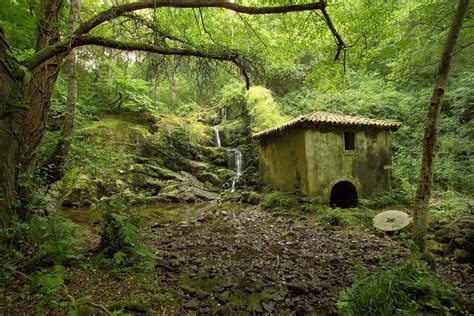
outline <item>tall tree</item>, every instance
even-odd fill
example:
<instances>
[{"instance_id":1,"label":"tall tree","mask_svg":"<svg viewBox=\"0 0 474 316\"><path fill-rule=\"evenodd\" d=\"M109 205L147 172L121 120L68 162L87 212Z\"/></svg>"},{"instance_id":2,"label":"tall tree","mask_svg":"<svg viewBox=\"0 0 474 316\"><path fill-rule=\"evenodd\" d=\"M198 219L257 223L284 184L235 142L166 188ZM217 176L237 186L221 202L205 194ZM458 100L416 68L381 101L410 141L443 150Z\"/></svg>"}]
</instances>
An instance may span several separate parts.
<instances>
[{"instance_id":1,"label":"tall tree","mask_svg":"<svg viewBox=\"0 0 474 316\"><path fill-rule=\"evenodd\" d=\"M221 8L244 14L259 15L288 13L286 12L321 10L328 26L338 43L338 54L345 46L326 12L326 5L324 1L307 4L300 4L270 7L249 7L222 0L152 1L141 1L114 6L94 16L80 25L71 36L64 40L60 41L60 18L65 0L42 0L36 12L38 21L37 25L35 54L20 63L10 52L2 29L0 27L0 144L3 150L0 154L0 225L7 225L15 212L26 219L30 213L27 207L30 197L30 190L27 184L35 172L37 148L45 132L52 91L57 78L59 68L67 54L77 47L88 45L94 45L130 51L145 51L166 55L189 56L232 62L239 68L249 85L244 56L234 50L225 49L213 50L160 46L143 42L122 41L104 37L93 36L88 34L98 26L138 10L166 7L179 8ZM20 207L14 207L18 203Z\"/></svg>"},{"instance_id":2,"label":"tall tree","mask_svg":"<svg viewBox=\"0 0 474 316\"><path fill-rule=\"evenodd\" d=\"M434 169L434 162L435 158L439 124L443 98L448 81L448 77L452 56L462 25L463 21L469 5L469 0L459 0L456 11L454 15L439 64L436 76L435 86L433 90L426 119L420 177L415 199L414 212L414 240L422 252L426 247L426 236L428 217L428 207L431 196L431 189L433 181Z\"/></svg>"},{"instance_id":3,"label":"tall tree","mask_svg":"<svg viewBox=\"0 0 474 316\"><path fill-rule=\"evenodd\" d=\"M49 184L59 180L64 174L64 165L71 143L74 129L75 119L75 113L77 93L76 50L72 50L66 58L67 84L67 99L65 109L64 119L60 138L56 147L50 156L40 168L40 173L46 182ZM68 34L72 35L76 28L79 12L80 0L70 0L68 23Z\"/></svg>"}]
</instances>

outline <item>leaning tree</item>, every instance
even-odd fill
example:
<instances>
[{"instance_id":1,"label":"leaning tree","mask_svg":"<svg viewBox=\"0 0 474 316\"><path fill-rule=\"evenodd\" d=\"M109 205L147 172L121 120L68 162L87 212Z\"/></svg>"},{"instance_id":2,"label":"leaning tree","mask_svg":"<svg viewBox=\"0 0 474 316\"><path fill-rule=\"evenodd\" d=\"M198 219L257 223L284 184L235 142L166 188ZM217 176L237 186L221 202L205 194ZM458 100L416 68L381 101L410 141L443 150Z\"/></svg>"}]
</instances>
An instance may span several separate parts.
<instances>
[{"instance_id":1,"label":"leaning tree","mask_svg":"<svg viewBox=\"0 0 474 316\"><path fill-rule=\"evenodd\" d=\"M117 5L99 13L83 23L68 37L61 39L60 18L65 5L65 0L42 0L36 12L37 24L36 34L30 34L36 38L35 53L20 63L11 52L4 33L0 25L0 206L0 226L7 226L14 214L25 219L29 216L28 204L30 196L29 180L33 177L36 167L36 152L45 132L51 96L61 65L69 53L75 48L83 46L92 45L130 51L142 51L165 55L191 56L233 63L240 71L244 77L248 88L249 82L246 56L235 50L228 49L212 50L163 46L144 41L137 42L125 41L104 37L93 36L92 31L97 27L140 10L163 8L220 8L243 14L256 15L279 14L300 11L320 10L337 43L336 59L345 47L343 40L336 30L326 10L327 4L322 0L315 3L257 7L240 5L229 1L217 0L169 0L165 1L149 0Z\"/></svg>"}]
</instances>

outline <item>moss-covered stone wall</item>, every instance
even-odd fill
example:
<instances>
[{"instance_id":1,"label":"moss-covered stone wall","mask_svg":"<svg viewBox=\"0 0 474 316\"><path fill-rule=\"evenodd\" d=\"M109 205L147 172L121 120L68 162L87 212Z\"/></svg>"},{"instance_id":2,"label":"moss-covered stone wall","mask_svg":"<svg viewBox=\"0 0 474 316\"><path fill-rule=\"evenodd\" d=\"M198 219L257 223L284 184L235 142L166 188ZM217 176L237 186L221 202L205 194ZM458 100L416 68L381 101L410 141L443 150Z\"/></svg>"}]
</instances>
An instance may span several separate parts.
<instances>
[{"instance_id":1,"label":"moss-covered stone wall","mask_svg":"<svg viewBox=\"0 0 474 316\"><path fill-rule=\"evenodd\" d=\"M261 184L266 184L276 189L291 191L299 188L304 193L308 191L306 160L305 153L306 149L305 144L305 131L300 129L292 129L279 134L273 134L268 137L262 138L259 143L259 172Z\"/></svg>"},{"instance_id":2,"label":"moss-covered stone wall","mask_svg":"<svg viewBox=\"0 0 474 316\"><path fill-rule=\"evenodd\" d=\"M276 189L291 191L301 187L302 193L328 204L333 186L340 181L349 181L355 186L359 197L367 198L383 194L390 190L390 176L386 166L391 166L391 136L389 131L385 130L364 128L360 129L335 127L313 128L301 129L295 128L261 138L259 146L260 171L260 179L263 184L267 184ZM344 145L344 131L355 133L355 150L345 150Z\"/></svg>"}]
</instances>

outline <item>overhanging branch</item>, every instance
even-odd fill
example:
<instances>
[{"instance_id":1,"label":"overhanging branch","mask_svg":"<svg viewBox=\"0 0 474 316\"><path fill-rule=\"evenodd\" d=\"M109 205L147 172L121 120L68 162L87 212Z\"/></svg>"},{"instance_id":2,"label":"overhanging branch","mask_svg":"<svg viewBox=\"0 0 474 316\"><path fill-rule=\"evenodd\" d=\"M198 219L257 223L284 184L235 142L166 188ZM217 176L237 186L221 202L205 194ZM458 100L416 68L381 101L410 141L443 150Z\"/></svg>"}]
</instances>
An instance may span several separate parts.
<instances>
[{"instance_id":1,"label":"overhanging branch","mask_svg":"<svg viewBox=\"0 0 474 316\"><path fill-rule=\"evenodd\" d=\"M276 14L301 11L322 10L326 7L326 3L322 1L314 3L304 4L269 7L248 7L225 1L188 0L162 1L150 0L152 1L142 1L115 6L107 10L100 13L84 23L75 31L74 35L80 35L85 34L105 22L116 18L130 12L145 9L152 9L164 7L183 8L223 8L240 13L252 15Z\"/></svg>"},{"instance_id":2,"label":"overhanging branch","mask_svg":"<svg viewBox=\"0 0 474 316\"><path fill-rule=\"evenodd\" d=\"M322 8L321 11L324 17L324 19L327 25L331 31L336 41L338 47L334 60L337 61L340 55L341 51L346 49L346 46L342 38L334 26L325 8ZM344 62L345 64L345 59Z\"/></svg>"},{"instance_id":3,"label":"overhanging branch","mask_svg":"<svg viewBox=\"0 0 474 316\"><path fill-rule=\"evenodd\" d=\"M69 39L43 49L21 63L26 67L31 70L43 63L45 61L57 55L68 53L73 49L77 47L92 45L105 47L127 51L143 51L166 55L189 56L224 61L228 61L233 63L238 67L245 79L247 88L249 85L249 77L239 54L235 51L210 52L188 48L173 48L154 45L152 44L121 41L108 38L91 36L74 36Z\"/></svg>"}]
</instances>

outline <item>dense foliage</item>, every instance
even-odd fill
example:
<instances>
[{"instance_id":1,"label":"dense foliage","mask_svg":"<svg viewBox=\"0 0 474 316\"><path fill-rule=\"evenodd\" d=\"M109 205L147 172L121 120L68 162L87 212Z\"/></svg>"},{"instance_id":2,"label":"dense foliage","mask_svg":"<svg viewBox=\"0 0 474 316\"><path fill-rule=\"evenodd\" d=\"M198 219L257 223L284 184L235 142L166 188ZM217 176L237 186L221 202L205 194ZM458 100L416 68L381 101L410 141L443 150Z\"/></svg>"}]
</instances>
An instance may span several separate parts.
<instances>
[{"instance_id":1,"label":"dense foliage","mask_svg":"<svg viewBox=\"0 0 474 316\"><path fill-rule=\"evenodd\" d=\"M258 176L256 147L250 135L312 111L323 111L401 121L401 127L393 136L393 193L371 200L361 200L361 208L349 216L341 210L322 209L310 201L300 201L297 192L244 193L242 200L262 202L260 206L277 217L292 209L316 216L322 230L341 229L348 226L371 227L372 209L397 204L411 205L418 180L425 119L438 61L456 2L451 0L387 1L352 0L348 1L328 1L328 13L345 44L340 53L325 19L319 11L269 15L247 15L214 8L140 10L117 18L94 29L90 35L107 37L127 42L146 42L164 49L191 49L225 55L239 54L242 68L226 61L88 46L77 48L76 72L79 92L74 115L76 124L61 180L49 186L39 169L34 180L18 178L19 189L35 184L28 207L34 215L26 221L13 221L11 227L0 229L0 294L18 275L27 278L28 292L47 297L64 290L67 260L80 258L79 249L82 240L76 225L58 215L62 203L74 194L86 195L87 206L100 208L104 217L96 229L101 241L86 268L110 268L116 272L150 272L155 266L157 257L152 250L143 246L144 238L136 218L127 207L136 195L145 196L152 202L172 201L177 192L188 193L180 181L191 174L200 190L231 187L231 183L240 176L228 163L229 153L223 148L215 148L218 125L224 146L244 153L246 173L241 181L255 190ZM474 8L471 4L454 54L452 70L442 109L435 175L435 192L431 210L444 219L451 219L465 211L464 201L474 192L474 33ZM404 265L371 277L363 274L351 288L342 293L338 305L341 312L349 314L455 313L458 307L452 288L446 288L424 267ZM36 28L41 20L38 0L3 0L0 9L0 22L12 54L20 61L34 54ZM61 142L68 92L67 67L61 66L47 117L46 134L36 151L39 165L44 166ZM113 5L132 2L127 0L82 0L79 15L82 22ZM309 3L303 0L279 1L236 0L231 2L251 6L269 6ZM65 6L58 21L61 34L65 36L69 6ZM222 109L226 109L229 122L220 119ZM244 74L250 77L250 89L245 89ZM125 189L127 180L134 185L135 192ZM164 200L159 200L156 187L164 191ZM228 196L212 196L238 200L232 191Z\"/></svg>"}]
</instances>

